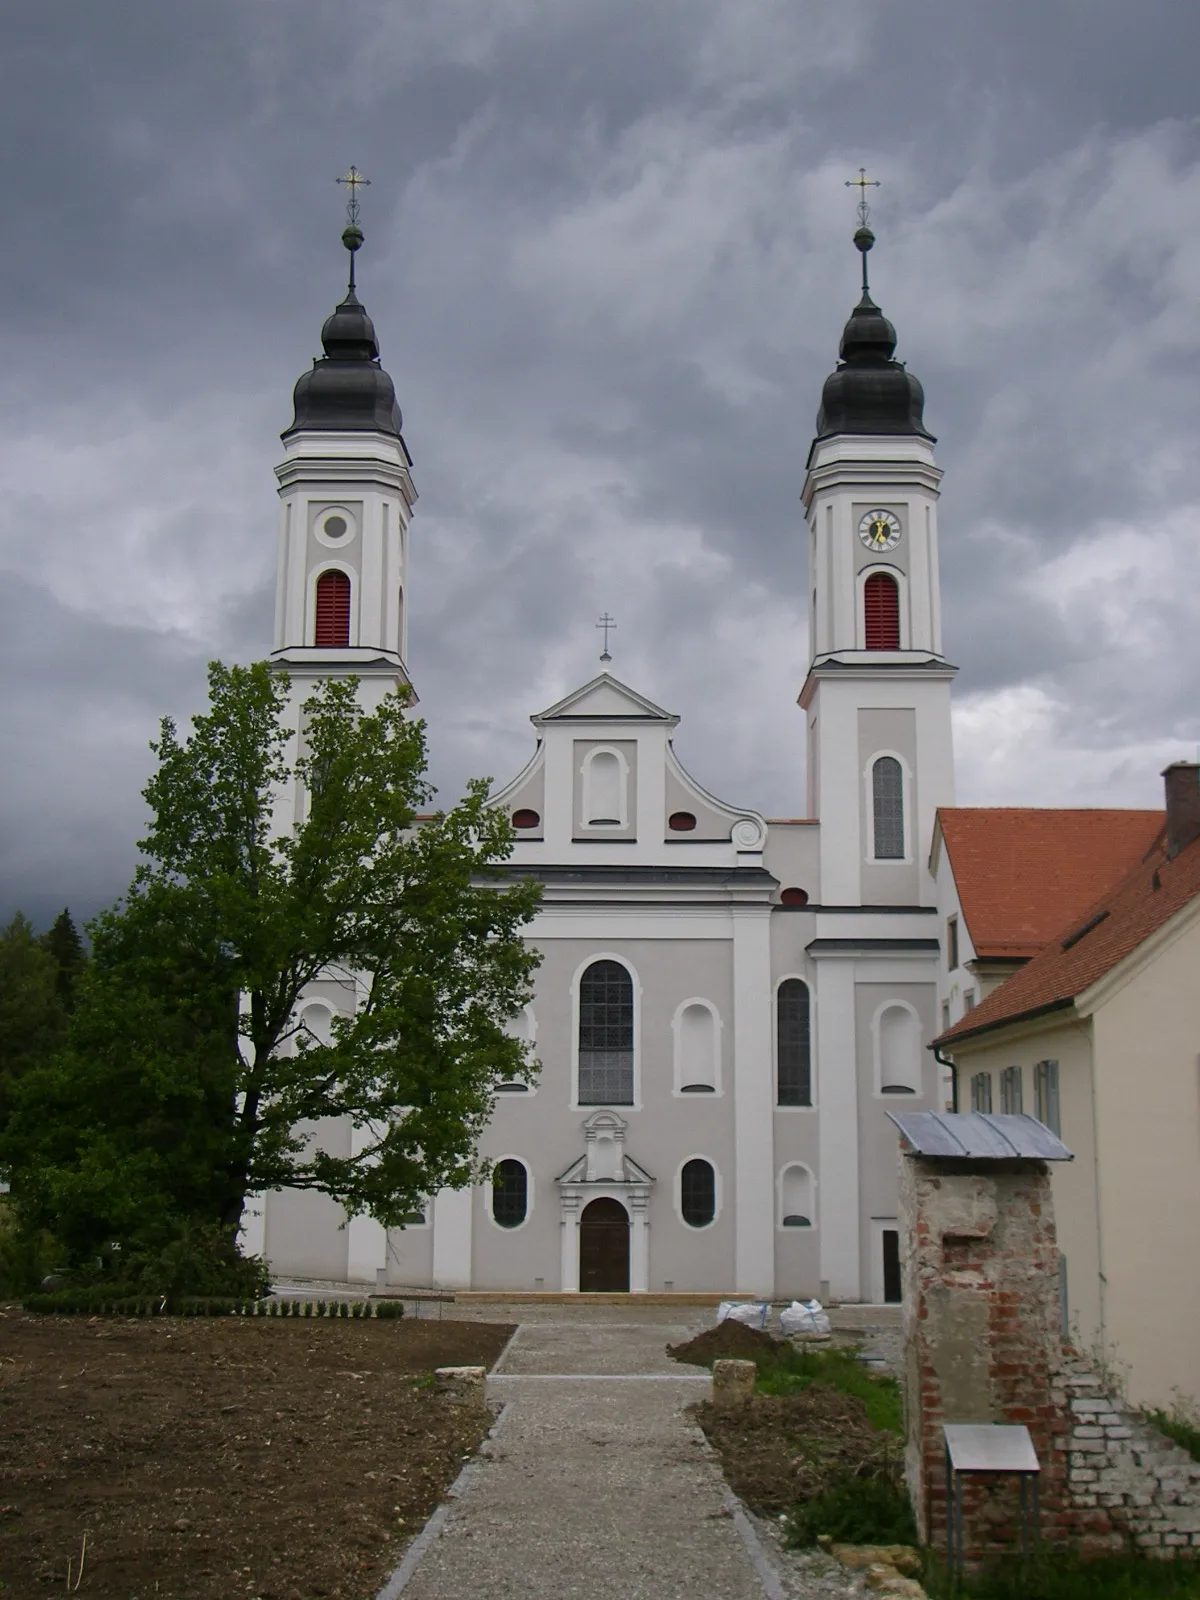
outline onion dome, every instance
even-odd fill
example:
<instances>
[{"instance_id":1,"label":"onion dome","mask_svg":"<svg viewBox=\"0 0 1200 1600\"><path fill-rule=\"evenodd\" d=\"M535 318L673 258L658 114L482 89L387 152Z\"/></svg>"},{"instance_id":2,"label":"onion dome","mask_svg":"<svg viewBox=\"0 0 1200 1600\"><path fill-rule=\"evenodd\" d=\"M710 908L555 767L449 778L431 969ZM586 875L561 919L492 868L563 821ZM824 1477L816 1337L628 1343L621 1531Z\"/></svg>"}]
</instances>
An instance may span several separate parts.
<instances>
[{"instance_id":1,"label":"onion dome","mask_svg":"<svg viewBox=\"0 0 1200 1600\"><path fill-rule=\"evenodd\" d=\"M355 293L354 254L364 241L362 231L353 222L343 233L343 242L351 253L350 285L345 297L326 320L320 333L325 356L315 359L312 369L301 376L294 389L294 420L282 437L301 431L372 431L400 437L402 419L391 377L382 369L374 325Z\"/></svg>"},{"instance_id":2,"label":"onion dome","mask_svg":"<svg viewBox=\"0 0 1200 1600\"><path fill-rule=\"evenodd\" d=\"M894 359L897 332L871 298L867 281L867 253L875 242L871 230L863 225L853 239L863 258L863 292L842 333L838 368L826 379L817 420L817 438L841 434L914 435L932 439L923 422L924 393L919 381Z\"/></svg>"}]
</instances>

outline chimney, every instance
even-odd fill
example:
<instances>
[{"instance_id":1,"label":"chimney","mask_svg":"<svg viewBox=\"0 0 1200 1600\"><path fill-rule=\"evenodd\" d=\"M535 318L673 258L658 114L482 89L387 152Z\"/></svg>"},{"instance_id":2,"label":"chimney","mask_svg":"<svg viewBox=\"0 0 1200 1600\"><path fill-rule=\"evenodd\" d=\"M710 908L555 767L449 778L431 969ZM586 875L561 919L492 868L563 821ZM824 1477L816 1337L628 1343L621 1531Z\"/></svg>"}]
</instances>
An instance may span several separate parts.
<instances>
[{"instance_id":1,"label":"chimney","mask_svg":"<svg viewBox=\"0 0 1200 1600\"><path fill-rule=\"evenodd\" d=\"M1173 763L1164 770L1168 859L1172 859L1200 836L1200 764L1182 761Z\"/></svg>"}]
</instances>

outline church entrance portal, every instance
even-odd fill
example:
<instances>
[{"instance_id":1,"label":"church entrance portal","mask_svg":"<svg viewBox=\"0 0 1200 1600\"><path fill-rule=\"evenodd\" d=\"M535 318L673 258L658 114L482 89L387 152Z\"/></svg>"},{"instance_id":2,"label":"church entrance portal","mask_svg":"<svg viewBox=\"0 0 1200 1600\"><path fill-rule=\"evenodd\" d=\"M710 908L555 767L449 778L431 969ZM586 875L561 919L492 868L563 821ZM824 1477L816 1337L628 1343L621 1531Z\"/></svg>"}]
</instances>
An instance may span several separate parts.
<instances>
[{"instance_id":1,"label":"church entrance portal","mask_svg":"<svg viewBox=\"0 0 1200 1600\"><path fill-rule=\"evenodd\" d=\"M630 1230L628 1214L620 1202L611 1198L596 1198L585 1207L580 1217L579 1234L580 1262L580 1288L582 1292L630 1292Z\"/></svg>"}]
</instances>

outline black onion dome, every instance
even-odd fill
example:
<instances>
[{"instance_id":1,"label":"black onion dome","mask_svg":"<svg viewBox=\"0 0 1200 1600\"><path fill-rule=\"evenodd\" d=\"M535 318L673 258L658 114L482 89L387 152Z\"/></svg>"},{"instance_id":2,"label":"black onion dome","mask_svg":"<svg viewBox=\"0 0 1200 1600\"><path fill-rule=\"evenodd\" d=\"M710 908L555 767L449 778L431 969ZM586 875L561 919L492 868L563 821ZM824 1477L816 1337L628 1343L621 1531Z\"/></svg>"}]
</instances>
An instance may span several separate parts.
<instances>
[{"instance_id":1,"label":"black onion dome","mask_svg":"<svg viewBox=\"0 0 1200 1600\"><path fill-rule=\"evenodd\" d=\"M392 379L381 367L374 325L351 286L345 298L325 321L321 334L324 356L314 361L313 368L301 376L294 389L294 419L283 438L301 430L371 431L400 436L402 420Z\"/></svg>"},{"instance_id":2,"label":"black onion dome","mask_svg":"<svg viewBox=\"0 0 1200 1600\"><path fill-rule=\"evenodd\" d=\"M933 439L923 422L924 393L920 382L895 360L896 331L865 290L843 331L838 369L826 379L816 425L818 439L838 434L911 434Z\"/></svg>"}]
</instances>

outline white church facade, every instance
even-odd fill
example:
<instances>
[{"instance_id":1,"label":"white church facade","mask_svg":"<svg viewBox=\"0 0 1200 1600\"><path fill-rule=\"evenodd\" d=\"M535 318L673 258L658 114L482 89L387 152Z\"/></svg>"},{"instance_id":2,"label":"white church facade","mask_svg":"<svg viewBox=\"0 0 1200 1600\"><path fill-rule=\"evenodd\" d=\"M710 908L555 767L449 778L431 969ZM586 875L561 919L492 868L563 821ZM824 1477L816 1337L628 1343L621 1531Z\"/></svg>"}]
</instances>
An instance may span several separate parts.
<instances>
[{"instance_id":1,"label":"white church facade","mask_svg":"<svg viewBox=\"0 0 1200 1600\"><path fill-rule=\"evenodd\" d=\"M672 743L677 717L605 672L532 717L535 741L528 765L494 796L517 831L511 870L538 878L545 898L527 934L543 954L531 1005L513 1024L541 1065L534 1085L501 1085L480 1153L493 1164L491 1180L470 1190L437 1193L411 1226L389 1231L314 1194L273 1193L246 1218L246 1247L264 1251L277 1275L400 1286L519 1291L718 1291L870 1301L899 1298L896 1140L887 1110L942 1108L940 1071L926 1045L938 1033L938 915L928 858L937 808L954 805L949 666L942 654L937 534L939 476L918 382L894 357L895 331L869 297L863 228L863 297L845 326L837 369L826 381L802 494L808 530L811 657L799 698L808 754L805 817L778 821L705 792L679 764ZM323 328L324 356L301 378L278 478L282 504L273 659L292 674L296 707L323 676L357 674L366 698L407 683L408 526L416 497L394 392L353 287ZM319 1033L356 1002L352 983L315 984L304 1020ZM330 1124L314 1135L349 1154L351 1128ZM296 798L283 794L277 822L290 827Z\"/></svg>"}]
</instances>

